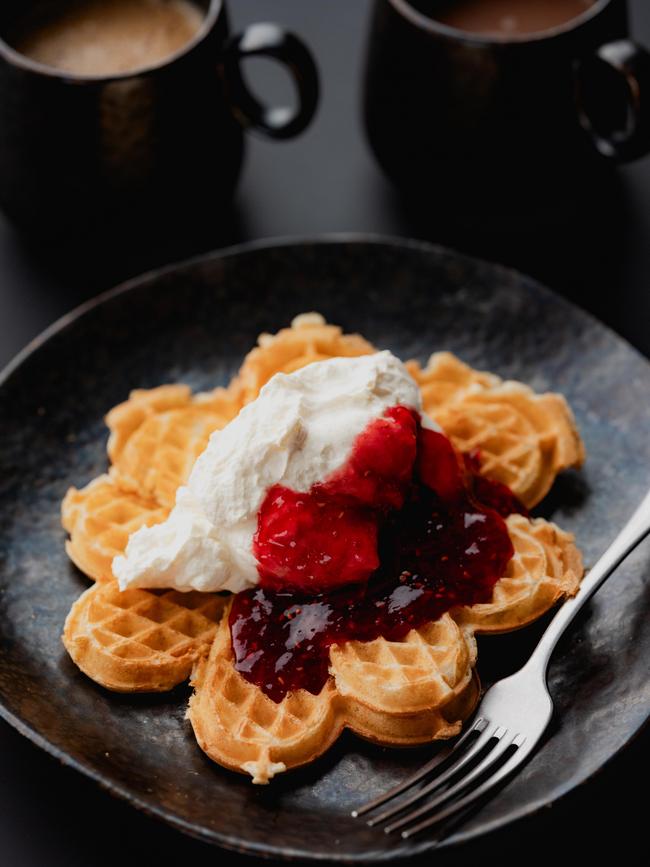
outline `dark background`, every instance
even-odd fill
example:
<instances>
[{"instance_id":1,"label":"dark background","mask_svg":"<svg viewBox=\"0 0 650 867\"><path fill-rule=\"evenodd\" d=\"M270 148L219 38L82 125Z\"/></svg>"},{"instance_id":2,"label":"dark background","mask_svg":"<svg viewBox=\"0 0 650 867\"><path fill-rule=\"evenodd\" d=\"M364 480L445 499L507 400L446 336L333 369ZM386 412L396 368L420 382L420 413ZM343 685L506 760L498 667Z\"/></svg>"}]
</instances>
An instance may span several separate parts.
<instances>
[{"instance_id":1,"label":"dark background","mask_svg":"<svg viewBox=\"0 0 650 867\"><path fill-rule=\"evenodd\" d=\"M233 207L215 214L215 224L199 239L195 232L178 233L171 243L136 237L126 247L66 252L57 245L21 238L0 215L0 367L47 325L81 301L140 271L213 247L263 237L361 231L426 238L519 267L583 305L650 357L650 158L620 169L615 178L595 185L590 205L568 222L560 213L545 226L527 224L523 217L519 230L495 237L479 229L467 234L451 229L435 198L414 204L403 201L378 170L364 140L359 113L359 89L370 0L230 0L234 30L254 21L275 20L295 30L310 43L320 66L323 90L317 121L297 141L276 144L250 136L247 160ZM61 766L0 722L0 863L9 867L63 867L154 862L160 867L190 860L194 867L223 862L234 857L190 840L116 802L80 776ZM600 859L610 847L628 865L647 863L642 807L646 798L637 787L647 766L648 733L644 733L589 784L532 819L447 856L430 856L442 864L513 863L530 857ZM265 96L290 96L290 87L282 72L261 60L250 65L250 76ZM650 4L645 0L631 0L633 34L650 46Z\"/></svg>"}]
</instances>

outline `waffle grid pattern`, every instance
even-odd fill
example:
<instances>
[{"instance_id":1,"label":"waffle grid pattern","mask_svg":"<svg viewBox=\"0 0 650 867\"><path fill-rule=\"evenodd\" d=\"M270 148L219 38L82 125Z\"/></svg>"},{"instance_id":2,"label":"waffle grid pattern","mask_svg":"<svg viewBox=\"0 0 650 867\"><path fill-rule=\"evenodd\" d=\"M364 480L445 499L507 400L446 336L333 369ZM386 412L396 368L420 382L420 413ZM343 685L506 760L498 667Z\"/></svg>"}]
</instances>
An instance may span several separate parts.
<instances>
[{"instance_id":1,"label":"waffle grid pattern","mask_svg":"<svg viewBox=\"0 0 650 867\"><path fill-rule=\"evenodd\" d=\"M145 500L130 492L122 490L107 474L94 480L82 490L70 489L62 504L62 525L71 537L66 543L66 550L71 559L83 572L96 581L112 580L112 559L124 551L130 534L143 526L151 526L165 520L169 510L150 500Z\"/></svg>"},{"instance_id":2,"label":"waffle grid pattern","mask_svg":"<svg viewBox=\"0 0 650 867\"><path fill-rule=\"evenodd\" d=\"M523 627L538 618L561 598L574 595L578 589L583 570L581 555L575 546L573 536L560 530L557 526L542 519L531 520L520 515L510 515L506 522L515 551L505 575L495 585L492 601L460 609L453 614L456 620L480 633L493 633L504 632Z\"/></svg>"},{"instance_id":3,"label":"waffle grid pattern","mask_svg":"<svg viewBox=\"0 0 650 867\"><path fill-rule=\"evenodd\" d=\"M432 416L443 407L462 398L466 394L496 386L500 383L500 379L493 374L475 370L461 361L450 352L438 352L432 354L425 368L413 360L406 362L407 367L419 386L422 394L424 411Z\"/></svg>"},{"instance_id":4,"label":"waffle grid pattern","mask_svg":"<svg viewBox=\"0 0 650 867\"><path fill-rule=\"evenodd\" d=\"M475 647L467 635L462 635L459 627L449 615L444 615L438 621L410 631L403 639L394 641L382 638L367 642L350 641L331 650L331 671L336 681L339 692L361 698L365 704L381 711L390 712L427 710L444 703L465 675L475 656Z\"/></svg>"},{"instance_id":5,"label":"waffle grid pattern","mask_svg":"<svg viewBox=\"0 0 650 867\"><path fill-rule=\"evenodd\" d=\"M541 456L537 435L531 423L511 406L498 403L484 405L472 403L471 399L456 406L452 406L442 410L437 416L438 421L460 451L467 453L477 452L480 456L481 470L488 477L504 483L515 492L528 492L541 472Z\"/></svg>"},{"instance_id":6,"label":"waffle grid pattern","mask_svg":"<svg viewBox=\"0 0 650 867\"><path fill-rule=\"evenodd\" d=\"M254 400L265 383L277 372L291 373L313 362L335 357L355 357L375 353L375 347L358 334L343 334L341 327L328 324L320 314L313 313L299 315L292 322L290 328L282 329L276 335L266 334L260 335L257 346L246 357L233 386L241 391L244 405Z\"/></svg>"},{"instance_id":7,"label":"waffle grid pattern","mask_svg":"<svg viewBox=\"0 0 650 867\"><path fill-rule=\"evenodd\" d=\"M203 649L208 649L215 633L215 625L223 610L225 600L216 594L182 593L171 591L160 593L143 590L120 591L114 582L92 586L79 598L71 610L64 629L64 644L75 662L103 685L121 691L131 691L144 689L167 690L188 677L192 664Z\"/></svg>"},{"instance_id":8,"label":"waffle grid pattern","mask_svg":"<svg viewBox=\"0 0 650 867\"><path fill-rule=\"evenodd\" d=\"M211 434L225 426L239 411L240 403L229 396L223 388L212 393L194 396L184 392L178 395L179 405L158 409L159 401L146 392L135 392L133 397L106 416L112 436L109 441L109 455L113 462L111 474L122 488L136 492L145 498L152 498L167 508L173 507L177 488L186 482L197 458L206 447Z\"/></svg>"},{"instance_id":9,"label":"waffle grid pattern","mask_svg":"<svg viewBox=\"0 0 650 867\"><path fill-rule=\"evenodd\" d=\"M120 591L112 584L109 589L97 595L90 606L89 617L96 624L95 629L111 639L111 644L101 641L117 655L132 658L147 657L158 652L177 657L196 639L206 641L212 636L217 608L216 600L208 598L203 594L183 596L172 591L158 596L146 591Z\"/></svg>"}]
</instances>

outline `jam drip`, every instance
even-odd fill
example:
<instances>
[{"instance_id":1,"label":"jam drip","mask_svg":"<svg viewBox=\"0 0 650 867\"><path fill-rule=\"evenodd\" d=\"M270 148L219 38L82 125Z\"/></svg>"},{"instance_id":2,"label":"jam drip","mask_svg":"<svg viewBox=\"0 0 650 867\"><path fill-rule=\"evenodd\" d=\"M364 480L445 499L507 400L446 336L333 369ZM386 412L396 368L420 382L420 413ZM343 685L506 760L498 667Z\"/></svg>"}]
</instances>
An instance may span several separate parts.
<instances>
[{"instance_id":1,"label":"jam drip","mask_svg":"<svg viewBox=\"0 0 650 867\"><path fill-rule=\"evenodd\" d=\"M351 640L369 641L381 636L396 641L424 623L435 620L452 607L490 601L494 585L504 573L514 551L503 517L525 510L507 487L479 475L480 457L476 454L460 456L445 435L422 427L416 412L395 406L358 436L346 467L302 495L277 485L269 491L260 511L254 549L259 563L260 586L235 595L230 615L230 628L236 669L278 703L289 691L302 688L317 695L327 681L330 645Z\"/></svg>"}]
</instances>

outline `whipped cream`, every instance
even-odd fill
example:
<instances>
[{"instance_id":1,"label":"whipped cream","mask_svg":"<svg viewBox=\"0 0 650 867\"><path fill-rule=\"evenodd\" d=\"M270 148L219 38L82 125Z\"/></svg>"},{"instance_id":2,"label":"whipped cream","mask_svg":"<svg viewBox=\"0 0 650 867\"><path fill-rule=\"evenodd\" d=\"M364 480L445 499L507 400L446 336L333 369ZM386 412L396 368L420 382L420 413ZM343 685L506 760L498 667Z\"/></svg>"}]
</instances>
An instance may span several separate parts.
<instances>
[{"instance_id":1,"label":"whipped cream","mask_svg":"<svg viewBox=\"0 0 650 867\"><path fill-rule=\"evenodd\" d=\"M337 358L313 363L290 375L278 373L261 389L260 395L223 429L214 433L194 467L186 486L179 488L174 509L163 524L142 528L130 536L124 556L114 558L113 571L122 590L129 587L172 588L182 591L242 591L259 583L257 563L252 551L258 513L268 489L277 483L303 493L344 465L359 434L390 407L400 405L422 412L420 391L402 362L387 350L371 355L354 358ZM423 423L432 428L434 424L423 418Z\"/></svg>"}]
</instances>

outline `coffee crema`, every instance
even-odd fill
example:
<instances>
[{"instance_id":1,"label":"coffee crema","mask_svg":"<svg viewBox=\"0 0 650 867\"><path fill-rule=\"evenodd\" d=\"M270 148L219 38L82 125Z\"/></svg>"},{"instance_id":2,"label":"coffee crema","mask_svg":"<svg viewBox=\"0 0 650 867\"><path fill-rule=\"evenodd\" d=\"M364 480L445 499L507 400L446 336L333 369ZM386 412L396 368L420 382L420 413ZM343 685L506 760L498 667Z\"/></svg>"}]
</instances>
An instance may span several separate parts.
<instances>
[{"instance_id":1,"label":"coffee crema","mask_svg":"<svg viewBox=\"0 0 650 867\"><path fill-rule=\"evenodd\" d=\"M128 73L157 64L178 51L193 39L203 25L205 14L198 6L188 0L76 0L56 9L50 4L22 23L11 43L16 50L37 62L71 74L108 76Z\"/></svg>"},{"instance_id":2,"label":"coffee crema","mask_svg":"<svg viewBox=\"0 0 650 867\"><path fill-rule=\"evenodd\" d=\"M439 2L419 3L418 7L437 21L460 30L481 35L516 36L540 33L567 24L581 15L595 4L596 0L439 0Z\"/></svg>"}]
</instances>

